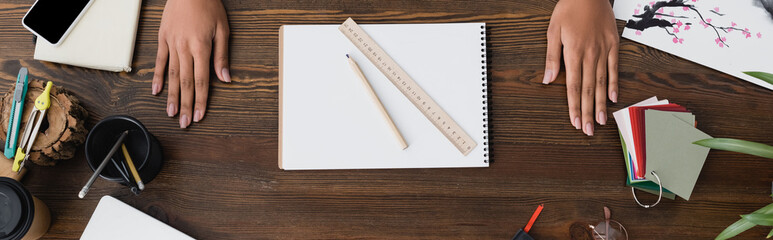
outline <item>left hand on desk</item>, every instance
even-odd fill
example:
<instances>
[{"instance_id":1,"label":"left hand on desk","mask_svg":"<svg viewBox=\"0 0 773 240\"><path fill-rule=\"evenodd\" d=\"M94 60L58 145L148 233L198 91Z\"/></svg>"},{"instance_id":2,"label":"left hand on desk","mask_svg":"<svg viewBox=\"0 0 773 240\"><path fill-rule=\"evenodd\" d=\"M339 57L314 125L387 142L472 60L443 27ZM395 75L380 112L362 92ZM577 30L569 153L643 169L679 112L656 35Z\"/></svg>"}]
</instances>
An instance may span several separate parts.
<instances>
[{"instance_id":1,"label":"left hand on desk","mask_svg":"<svg viewBox=\"0 0 773 240\"><path fill-rule=\"evenodd\" d=\"M164 73L168 61L168 86L167 114L171 118L180 112L179 123L181 128L187 128L191 123L200 121L205 116L208 95L210 68L210 54L214 55L214 67L217 77L224 82L231 82L228 66L229 27L226 12L220 0L168 0L163 13L158 35L158 49L152 86L152 94L157 95L161 90L164 80Z\"/></svg>"}]
</instances>

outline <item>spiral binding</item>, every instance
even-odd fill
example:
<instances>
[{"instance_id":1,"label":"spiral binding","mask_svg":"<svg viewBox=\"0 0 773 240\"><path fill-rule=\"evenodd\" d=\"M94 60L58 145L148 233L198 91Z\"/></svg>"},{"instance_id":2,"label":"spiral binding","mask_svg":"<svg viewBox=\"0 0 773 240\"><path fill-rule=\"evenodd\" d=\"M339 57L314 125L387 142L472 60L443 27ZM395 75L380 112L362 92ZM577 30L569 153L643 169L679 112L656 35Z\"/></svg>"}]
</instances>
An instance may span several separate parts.
<instances>
[{"instance_id":1,"label":"spiral binding","mask_svg":"<svg viewBox=\"0 0 773 240\"><path fill-rule=\"evenodd\" d=\"M481 47L482 81L482 92L483 125L483 155L484 163L489 163L488 155L488 122L487 91L487 79L488 81L486 62L486 33L485 22L481 26Z\"/></svg>"}]
</instances>

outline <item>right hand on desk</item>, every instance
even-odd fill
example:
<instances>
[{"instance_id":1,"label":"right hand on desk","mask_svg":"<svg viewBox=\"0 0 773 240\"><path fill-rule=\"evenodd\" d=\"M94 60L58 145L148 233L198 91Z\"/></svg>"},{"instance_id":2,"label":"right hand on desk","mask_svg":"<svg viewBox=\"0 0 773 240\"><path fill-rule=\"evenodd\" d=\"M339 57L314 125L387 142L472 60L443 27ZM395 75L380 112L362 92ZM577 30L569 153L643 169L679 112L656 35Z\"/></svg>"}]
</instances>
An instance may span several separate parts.
<instances>
[{"instance_id":1,"label":"right hand on desk","mask_svg":"<svg viewBox=\"0 0 773 240\"><path fill-rule=\"evenodd\" d=\"M594 120L604 126L607 120L606 98L617 103L618 85L618 58L619 38L612 8L608 0L560 0L554 8L547 34L548 41L545 73L543 83L548 84L554 81L559 74L562 51L566 70L566 78L567 96L570 120L571 124L577 129L582 129L585 134L592 136L594 132Z\"/></svg>"},{"instance_id":2,"label":"right hand on desk","mask_svg":"<svg viewBox=\"0 0 773 240\"><path fill-rule=\"evenodd\" d=\"M152 94L157 95L162 90L165 70L168 70L168 90L167 113L170 118L174 116L179 112L179 123L181 128L187 128L192 122L197 122L204 118L206 110L209 86L210 68L210 55L213 55L214 69L218 78L224 82L231 82L228 60L229 28L226 12L220 0L167 0L163 13L158 34L158 49L152 86Z\"/></svg>"}]
</instances>

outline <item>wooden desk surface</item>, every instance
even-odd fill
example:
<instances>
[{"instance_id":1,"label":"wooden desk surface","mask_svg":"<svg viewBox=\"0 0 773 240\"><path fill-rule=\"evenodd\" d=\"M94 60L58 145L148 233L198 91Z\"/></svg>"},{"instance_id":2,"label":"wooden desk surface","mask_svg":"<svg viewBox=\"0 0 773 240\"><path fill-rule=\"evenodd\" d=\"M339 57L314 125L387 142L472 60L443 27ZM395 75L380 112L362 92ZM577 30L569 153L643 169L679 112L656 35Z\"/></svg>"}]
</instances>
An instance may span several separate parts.
<instances>
[{"instance_id":1,"label":"wooden desk surface","mask_svg":"<svg viewBox=\"0 0 773 240\"><path fill-rule=\"evenodd\" d=\"M212 81L209 110L204 120L185 130L178 129L178 120L165 117L166 90L159 96L150 95L159 22L165 1L147 0L143 2L132 73L113 73L34 61L32 35L19 24L33 0L5 0L0 6L0 89L10 89L20 66L28 67L33 78L52 80L76 93L90 113L89 127L108 115L127 114L140 119L163 144L166 162L162 172L139 197L114 183L98 180L85 200L76 195L91 174L82 152L55 167L34 167L22 181L32 192L50 206L54 220L46 238L79 238L101 195L112 195L196 238L300 239L304 238L353 239L508 239L526 222L537 205L544 202L545 209L531 232L540 239L569 239L568 228L573 222L595 222L603 217L602 206L610 206L614 218L625 224L633 239L711 239L739 216L771 203L772 161L735 153L711 151L690 201L666 199L654 209L644 209L636 205L624 184L625 172L615 122L597 128L595 137L586 137L568 122L564 80L547 87L541 84L546 44L546 30L555 1L534 0L510 1L487 0L389 1L342 0L338 1L225 1L231 25L231 68L234 83L228 84ZM283 172L277 168L277 68L277 30L281 24L339 24L350 16L364 23L487 22L489 39L491 155L494 161L488 169L434 169ZM773 130L772 91L625 39L620 39L620 102L610 105L610 112L655 95L685 105L697 115L700 129L715 137L731 137L770 143ZM771 228L758 226L737 239L761 239ZM655 199L640 193L648 201Z\"/></svg>"}]
</instances>

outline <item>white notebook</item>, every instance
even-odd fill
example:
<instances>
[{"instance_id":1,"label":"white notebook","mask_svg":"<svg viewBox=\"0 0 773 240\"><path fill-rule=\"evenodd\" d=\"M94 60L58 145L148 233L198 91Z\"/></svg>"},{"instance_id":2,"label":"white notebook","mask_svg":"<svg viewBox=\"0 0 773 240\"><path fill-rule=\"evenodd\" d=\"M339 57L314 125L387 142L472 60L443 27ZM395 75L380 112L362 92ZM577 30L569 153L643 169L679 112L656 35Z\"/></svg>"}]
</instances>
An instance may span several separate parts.
<instances>
[{"instance_id":1,"label":"white notebook","mask_svg":"<svg viewBox=\"0 0 773 240\"><path fill-rule=\"evenodd\" d=\"M96 208L80 239L83 240L90 240L113 239L111 240L130 239L193 239L185 234L142 212L110 196L103 196Z\"/></svg>"},{"instance_id":2,"label":"white notebook","mask_svg":"<svg viewBox=\"0 0 773 240\"><path fill-rule=\"evenodd\" d=\"M130 72L132 59L141 4L142 0L92 0L94 1L68 35L59 46L55 46L42 39L38 39L33 59L89 68L117 72Z\"/></svg>"},{"instance_id":3,"label":"white notebook","mask_svg":"<svg viewBox=\"0 0 773 240\"><path fill-rule=\"evenodd\" d=\"M279 168L286 170L340 169L425 168L488 167L487 110L487 89L485 23L457 23L453 24L409 24L359 25L441 106L478 144L466 157L338 30L339 25L288 25L280 28L279 113ZM350 55L359 65L409 146L404 150L400 149L395 137L354 72L347 63L346 54Z\"/></svg>"}]
</instances>

